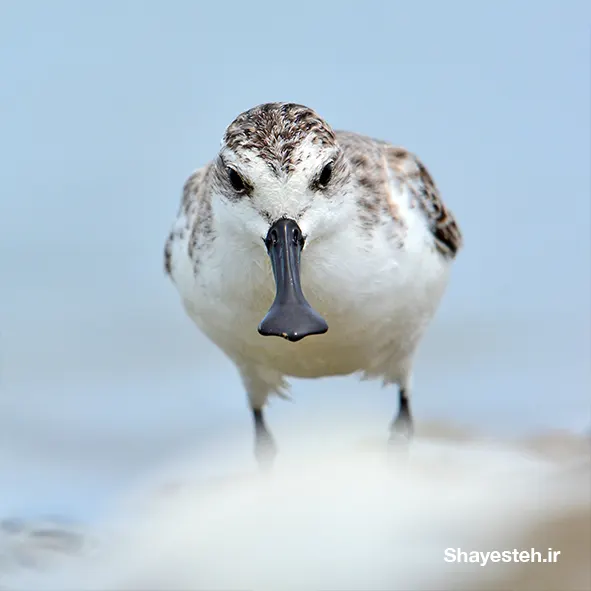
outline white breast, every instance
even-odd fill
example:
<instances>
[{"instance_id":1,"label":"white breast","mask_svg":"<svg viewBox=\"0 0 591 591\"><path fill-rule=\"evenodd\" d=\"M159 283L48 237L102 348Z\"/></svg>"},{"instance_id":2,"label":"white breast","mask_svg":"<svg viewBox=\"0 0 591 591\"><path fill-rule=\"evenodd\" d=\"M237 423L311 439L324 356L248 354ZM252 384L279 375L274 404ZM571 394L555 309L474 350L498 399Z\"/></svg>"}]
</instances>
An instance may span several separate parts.
<instances>
[{"instance_id":1,"label":"white breast","mask_svg":"<svg viewBox=\"0 0 591 591\"><path fill-rule=\"evenodd\" d=\"M309 302L328 321L329 329L326 334L307 337L295 344L276 337L264 337L258 334L257 327L273 302L275 290L271 266L263 245L244 243L237 237L218 242L201 264L198 276L193 275L190 261L186 260L176 268L175 280L188 313L206 335L239 364L251 364L271 368L283 374L298 377L313 377L348 374L361 371L371 375L384 375L395 381L397 373L408 360L439 302L447 281L448 266L429 243L427 235L422 236L416 232L408 249L398 250L379 231L370 242L351 226L327 240L308 242L302 254L302 287ZM178 244L179 254L187 247Z\"/></svg>"}]
</instances>

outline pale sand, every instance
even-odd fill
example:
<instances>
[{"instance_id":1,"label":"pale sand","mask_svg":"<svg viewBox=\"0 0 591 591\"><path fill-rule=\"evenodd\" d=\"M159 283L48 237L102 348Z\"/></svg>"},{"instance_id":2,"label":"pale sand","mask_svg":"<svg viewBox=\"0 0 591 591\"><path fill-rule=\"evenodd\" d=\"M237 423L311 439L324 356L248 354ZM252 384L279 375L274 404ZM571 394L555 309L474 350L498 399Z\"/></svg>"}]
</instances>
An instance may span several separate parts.
<instances>
[{"instance_id":1,"label":"pale sand","mask_svg":"<svg viewBox=\"0 0 591 591\"><path fill-rule=\"evenodd\" d=\"M356 589L492 591L590 591L591 585L591 452L589 439L566 433L551 433L516 441L482 440L467 431L434 424L421 426L410 454L387 459L382 441L366 441L346 452L281 454L272 478L261 478L250 466L243 469L230 468L227 475L198 482L197 476L180 483L151 488L144 485L120 505L102 531L99 553L86 560L77 559L60 581L61 589L120 591L155 589L254 589L269 590ZM548 547L560 551L558 563L490 563L485 566L444 562L444 548L483 551L536 548L544 557ZM229 448L211 460L222 463L233 454ZM188 465L182 474L197 474L197 467ZM55 588L55 581L47 577L46 588Z\"/></svg>"}]
</instances>

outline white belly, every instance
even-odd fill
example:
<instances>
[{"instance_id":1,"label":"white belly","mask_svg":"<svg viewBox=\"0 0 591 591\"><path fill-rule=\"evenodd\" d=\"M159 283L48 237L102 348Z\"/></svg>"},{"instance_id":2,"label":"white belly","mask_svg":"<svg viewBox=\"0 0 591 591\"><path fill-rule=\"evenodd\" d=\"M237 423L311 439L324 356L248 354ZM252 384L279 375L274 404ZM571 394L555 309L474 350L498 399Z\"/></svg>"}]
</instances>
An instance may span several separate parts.
<instances>
[{"instance_id":1,"label":"white belly","mask_svg":"<svg viewBox=\"0 0 591 591\"><path fill-rule=\"evenodd\" d=\"M308 378L364 372L371 376L385 376L393 381L403 372L439 302L447 281L448 268L435 253L418 257L409 256L376 258L376 252L367 253L365 261L361 252L349 253L331 249L332 258L326 258L327 249L305 249L302 258L302 286L308 301L327 321L329 328L326 334L309 336L295 343L276 337L262 337L256 329L274 300L275 288L270 263L264 252L258 258L255 250L252 259L245 257L236 265L236 258L210 262L211 276L206 270L189 295L181 291L187 311L203 332L239 365L264 367L287 376ZM219 280L219 269L225 266L224 281Z\"/></svg>"}]
</instances>

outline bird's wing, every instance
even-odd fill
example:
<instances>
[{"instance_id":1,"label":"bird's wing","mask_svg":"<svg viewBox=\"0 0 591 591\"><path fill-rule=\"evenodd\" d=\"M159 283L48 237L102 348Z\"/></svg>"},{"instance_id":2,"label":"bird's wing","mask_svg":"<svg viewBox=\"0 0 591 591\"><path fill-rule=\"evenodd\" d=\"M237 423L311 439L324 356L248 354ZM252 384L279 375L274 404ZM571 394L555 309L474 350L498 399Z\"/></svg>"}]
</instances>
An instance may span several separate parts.
<instances>
[{"instance_id":1,"label":"bird's wing","mask_svg":"<svg viewBox=\"0 0 591 591\"><path fill-rule=\"evenodd\" d=\"M429 172L418 157L405 149L382 143L386 162L391 175L395 176L399 182L407 187L410 192L411 204L420 207L426 218L429 229L433 235L436 246L443 256L453 259L462 247L463 237L458 225L451 211L445 206L438 189Z\"/></svg>"},{"instance_id":2,"label":"bird's wing","mask_svg":"<svg viewBox=\"0 0 591 591\"><path fill-rule=\"evenodd\" d=\"M398 203L400 195L393 194L397 191L402 191L409 197L409 207L414 208L418 207L423 212L427 226L433 237L436 248L446 258L453 259L462 246L462 236L458 226L450 210L446 207L432 178L426 168L417 156L407 150L384 141L348 131L336 131L337 138L346 155L360 186L360 195L358 200L362 212L361 219L367 228L372 228L386 209L399 229L404 227L404 221L398 218Z\"/></svg>"},{"instance_id":3,"label":"bird's wing","mask_svg":"<svg viewBox=\"0 0 591 591\"><path fill-rule=\"evenodd\" d=\"M212 221L211 202L209 198L209 178L212 165L211 163L193 172L184 185L181 203L175 220L164 247L164 270L174 282L174 271L177 264L186 264L189 260L196 271L199 261L199 251L212 239Z\"/></svg>"}]
</instances>

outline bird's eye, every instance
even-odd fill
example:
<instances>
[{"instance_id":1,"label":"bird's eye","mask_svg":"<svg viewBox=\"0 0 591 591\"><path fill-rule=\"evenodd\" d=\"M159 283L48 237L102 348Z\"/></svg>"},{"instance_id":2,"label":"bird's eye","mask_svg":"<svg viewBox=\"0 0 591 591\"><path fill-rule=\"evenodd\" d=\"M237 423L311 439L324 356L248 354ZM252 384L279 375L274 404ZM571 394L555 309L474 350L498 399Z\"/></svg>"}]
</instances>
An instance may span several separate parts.
<instances>
[{"instance_id":1,"label":"bird's eye","mask_svg":"<svg viewBox=\"0 0 591 591\"><path fill-rule=\"evenodd\" d=\"M324 167L321 172L317 182L319 187L324 188L327 186L331 179L333 170L333 166L332 162L328 162Z\"/></svg>"},{"instance_id":2,"label":"bird's eye","mask_svg":"<svg viewBox=\"0 0 591 591\"><path fill-rule=\"evenodd\" d=\"M246 191L246 186L241 176L235 169L228 167L227 171L230 182L234 190L239 193L242 193Z\"/></svg>"}]
</instances>

